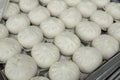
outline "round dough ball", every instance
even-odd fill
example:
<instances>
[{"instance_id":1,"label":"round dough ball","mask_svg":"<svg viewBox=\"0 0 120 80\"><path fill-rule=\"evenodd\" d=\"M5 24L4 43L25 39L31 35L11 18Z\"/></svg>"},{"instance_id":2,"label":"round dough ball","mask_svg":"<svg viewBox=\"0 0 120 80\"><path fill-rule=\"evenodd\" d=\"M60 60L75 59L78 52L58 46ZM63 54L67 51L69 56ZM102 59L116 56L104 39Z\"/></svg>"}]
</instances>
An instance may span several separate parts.
<instances>
[{"instance_id":1,"label":"round dough ball","mask_svg":"<svg viewBox=\"0 0 120 80\"><path fill-rule=\"evenodd\" d=\"M62 33L57 36L56 36L54 41L55 45L59 48L62 54L67 55L72 55L75 51L76 50L79 48L81 43L80 40L74 33L70 32L62 32Z\"/></svg>"},{"instance_id":2,"label":"round dough ball","mask_svg":"<svg viewBox=\"0 0 120 80\"><path fill-rule=\"evenodd\" d=\"M19 2L21 0L11 0L9 1L15 2Z\"/></svg>"},{"instance_id":3,"label":"round dough ball","mask_svg":"<svg viewBox=\"0 0 120 80\"><path fill-rule=\"evenodd\" d=\"M53 64L59 60L60 56L59 50L56 46L51 43L42 43L35 45L32 49L31 56L32 54L32 56L35 60L39 66L39 67L44 68L48 68Z\"/></svg>"},{"instance_id":4,"label":"round dough ball","mask_svg":"<svg viewBox=\"0 0 120 80\"><path fill-rule=\"evenodd\" d=\"M118 23L114 23L109 27L108 32L108 34L112 36L118 40L120 43L120 22L116 22Z\"/></svg>"},{"instance_id":5,"label":"round dough ball","mask_svg":"<svg viewBox=\"0 0 120 80\"><path fill-rule=\"evenodd\" d=\"M91 21L83 21L78 24L80 25L77 25L76 30L77 35L81 38L80 39L84 40L85 41L91 41L97 37L101 34L101 28L95 23Z\"/></svg>"},{"instance_id":6,"label":"round dough ball","mask_svg":"<svg viewBox=\"0 0 120 80\"><path fill-rule=\"evenodd\" d=\"M84 0L86 1L81 1L77 6L78 10L79 10L83 17L89 17L97 10L97 6L95 4L88 0Z\"/></svg>"},{"instance_id":7,"label":"round dough ball","mask_svg":"<svg viewBox=\"0 0 120 80\"><path fill-rule=\"evenodd\" d=\"M82 17L80 13L76 8L72 7L73 8L69 8L65 10L60 14L60 18L65 24L67 28L73 28L81 21Z\"/></svg>"},{"instance_id":8,"label":"round dough ball","mask_svg":"<svg viewBox=\"0 0 120 80\"><path fill-rule=\"evenodd\" d=\"M102 35L93 40L92 45L92 46L96 48L100 51L101 51L102 55L103 55L104 59L108 59L114 55L115 54L116 54L119 49L119 42L115 39L112 37L108 35L104 35L106 34Z\"/></svg>"},{"instance_id":9,"label":"round dough ball","mask_svg":"<svg viewBox=\"0 0 120 80\"><path fill-rule=\"evenodd\" d=\"M8 79L11 80L29 80L30 79L36 74L37 70L37 65L32 57L29 56L24 54L20 54L16 55L9 59L6 64L5 69L5 73Z\"/></svg>"},{"instance_id":10,"label":"round dough ball","mask_svg":"<svg viewBox=\"0 0 120 80\"><path fill-rule=\"evenodd\" d=\"M31 26L19 32L17 38L19 42L23 45L23 47L27 48L31 48L35 45L42 41L43 39L43 35L41 30L36 26Z\"/></svg>"},{"instance_id":11,"label":"round dough ball","mask_svg":"<svg viewBox=\"0 0 120 80\"><path fill-rule=\"evenodd\" d=\"M29 80L50 80L46 77L39 76L35 77L34 77Z\"/></svg>"},{"instance_id":12,"label":"round dough ball","mask_svg":"<svg viewBox=\"0 0 120 80\"><path fill-rule=\"evenodd\" d=\"M32 10L38 6L39 4L38 0L20 0L19 4L20 8L23 12L28 12Z\"/></svg>"},{"instance_id":13,"label":"round dough ball","mask_svg":"<svg viewBox=\"0 0 120 80\"><path fill-rule=\"evenodd\" d=\"M49 2L47 6L48 10L50 11L53 16L59 16L61 13L62 12L67 8L67 4L62 0L53 0Z\"/></svg>"},{"instance_id":14,"label":"round dough ball","mask_svg":"<svg viewBox=\"0 0 120 80\"><path fill-rule=\"evenodd\" d=\"M107 6L106 4L105 11L110 14L113 18L118 19L120 19L120 3L111 2L111 4L110 2Z\"/></svg>"},{"instance_id":15,"label":"round dough ball","mask_svg":"<svg viewBox=\"0 0 120 80\"><path fill-rule=\"evenodd\" d=\"M59 19L54 17L49 17L49 18L45 20L42 22L41 23L40 27L43 32L45 37L49 38L53 38L63 31L64 31L65 27L63 22Z\"/></svg>"},{"instance_id":16,"label":"round dough ball","mask_svg":"<svg viewBox=\"0 0 120 80\"><path fill-rule=\"evenodd\" d=\"M6 19L11 18L9 17L14 16L20 13L20 11L19 6L15 3L11 3L11 1L8 5L8 6L3 15L3 18Z\"/></svg>"},{"instance_id":17,"label":"round dough ball","mask_svg":"<svg viewBox=\"0 0 120 80\"><path fill-rule=\"evenodd\" d=\"M53 0L40 0L41 3L46 4L47 4Z\"/></svg>"},{"instance_id":18,"label":"round dough ball","mask_svg":"<svg viewBox=\"0 0 120 80\"><path fill-rule=\"evenodd\" d=\"M97 48L89 47L82 47L77 50L76 51L73 55L73 61L76 62L82 72L89 73L93 72L99 65L100 67L100 65L102 62L102 57L101 52L96 49Z\"/></svg>"},{"instance_id":19,"label":"round dough ball","mask_svg":"<svg viewBox=\"0 0 120 80\"><path fill-rule=\"evenodd\" d=\"M10 38L3 38L5 39L0 39L0 61L5 62L13 56L20 53L21 52L21 48L22 48L20 44L19 44L17 40Z\"/></svg>"},{"instance_id":20,"label":"round dough ball","mask_svg":"<svg viewBox=\"0 0 120 80\"><path fill-rule=\"evenodd\" d=\"M2 39L8 36L9 34L9 33L5 25L1 24L0 25L0 39Z\"/></svg>"},{"instance_id":21,"label":"round dough ball","mask_svg":"<svg viewBox=\"0 0 120 80\"><path fill-rule=\"evenodd\" d=\"M75 6L81 2L81 0L64 0L67 4L69 6Z\"/></svg>"},{"instance_id":22,"label":"round dough ball","mask_svg":"<svg viewBox=\"0 0 120 80\"><path fill-rule=\"evenodd\" d=\"M10 17L7 21L6 24L6 26L10 32L16 34L29 26L30 24L29 17L28 19L27 15L23 14L18 14L18 15Z\"/></svg>"},{"instance_id":23,"label":"round dough ball","mask_svg":"<svg viewBox=\"0 0 120 80\"><path fill-rule=\"evenodd\" d=\"M110 0L90 0L98 6L98 8L104 8L109 2L110 4Z\"/></svg>"},{"instance_id":24,"label":"round dough ball","mask_svg":"<svg viewBox=\"0 0 120 80\"><path fill-rule=\"evenodd\" d=\"M73 62L71 61L59 61L61 62L57 62L50 67L49 72L49 76L51 80L78 80L80 75L79 67Z\"/></svg>"},{"instance_id":25,"label":"round dough ball","mask_svg":"<svg viewBox=\"0 0 120 80\"><path fill-rule=\"evenodd\" d=\"M112 16L105 12L100 10L96 11L90 18L91 20L95 22L104 30L105 30L113 23L113 19Z\"/></svg>"},{"instance_id":26,"label":"round dough ball","mask_svg":"<svg viewBox=\"0 0 120 80\"><path fill-rule=\"evenodd\" d=\"M50 14L47 8L40 6L30 11L28 15L32 23L36 25L39 25L41 22L51 16L50 15Z\"/></svg>"}]
</instances>

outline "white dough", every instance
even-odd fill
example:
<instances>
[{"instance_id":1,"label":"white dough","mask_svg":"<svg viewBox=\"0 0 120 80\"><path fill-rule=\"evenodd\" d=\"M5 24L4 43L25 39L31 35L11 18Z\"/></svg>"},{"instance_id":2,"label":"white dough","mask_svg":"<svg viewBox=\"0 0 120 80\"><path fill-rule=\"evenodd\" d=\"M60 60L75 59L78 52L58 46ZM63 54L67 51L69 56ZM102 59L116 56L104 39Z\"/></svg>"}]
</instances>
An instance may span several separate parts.
<instances>
[{"instance_id":1,"label":"white dough","mask_svg":"<svg viewBox=\"0 0 120 80\"><path fill-rule=\"evenodd\" d=\"M23 14L18 14L18 15L10 17L6 22L6 26L10 32L16 34L22 30L28 27L30 24L29 17L28 19L27 15Z\"/></svg>"},{"instance_id":2,"label":"white dough","mask_svg":"<svg viewBox=\"0 0 120 80\"><path fill-rule=\"evenodd\" d=\"M110 4L110 0L90 0L98 6L98 8L104 8L109 2Z\"/></svg>"},{"instance_id":3,"label":"white dough","mask_svg":"<svg viewBox=\"0 0 120 80\"><path fill-rule=\"evenodd\" d=\"M51 80L79 80L80 73L79 68L74 62L70 61L59 61L61 62L57 62L50 67L49 72L49 76Z\"/></svg>"},{"instance_id":4,"label":"white dough","mask_svg":"<svg viewBox=\"0 0 120 80\"><path fill-rule=\"evenodd\" d=\"M18 5L15 3L11 3L11 1L8 5L8 6L3 15L3 18L6 19L11 18L9 17L14 16L20 13L20 9Z\"/></svg>"},{"instance_id":5,"label":"white dough","mask_svg":"<svg viewBox=\"0 0 120 80\"><path fill-rule=\"evenodd\" d=\"M39 4L38 0L20 0L19 4L20 8L23 12L28 12L32 10L38 6Z\"/></svg>"},{"instance_id":6,"label":"white dough","mask_svg":"<svg viewBox=\"0 0 120 80\"><path fill-rule=\"evenodd\" d=\"M59 50L56 46L51 43L42 43L35 45L32 49L31 56L32 54L32 56L35 60L39 66L39 67L44 68L48 68L53 64L59 60L60 56Z\"/></svg>"},{"instance_id":7,"label":"white dough","mask_svg":"<svg viewBox=\"0 0 120 80\"><path fill-rule=\"evenodd\" d=\"M76 51L73 55L73 61L76 62L82 72L89 73L93 72L99 65L100 67L100 65L102 62L102 57L101 52L96 49L97 48L89 47L82 47L77 50Z\"/></svg>"},{"instance_id":8,"label":"white dough","mask_svg":"<svg viewBox=\"0 0 120 80\"><path fill-rule=\"evenodd\" d=\"M55 45L59 48L62 54L67 55L72 55L75 51L75 50L79 48L81 43L79 39L74 33L70 32L62 32L62 33L57 36L56 36L54 41Z\"/></svg>"},{"instance_id":9,"label":"white dough","mask_svg":"<svg viewBox=\"0 0 120 80\"><path fill-rule=\"evenodd\" d=\"M50 15L50 14L47 8L40 6L36 8L31 11L30 11L28 15L32 23L36 25L39 25L41 22L51 16Z\"/></svg>"},{"instance_id":10,"label":"white dough","mask_svg":"<svg viewBox=\"0 0 120 80\"><path fill-rule=\"evenodd\" d=\"M116 22L118 23L114 23L109 27L108 32L108 34L112 36L118 40L120 43L120 22Z\"/></svg>"},{"instance_id":11,"label":"white dough","mask_svg":"<svg viewBox=\"0 0 120 80\"><path fill-rule=\"evenodd\" d=\"M11 80L29 80L36 74L37 70L37 65L32 57L29 56L24 54L19 54L17 55L16 55L9 59L6 64L5 69L5 73L8 79Z\"/></svg>"},{"instance_id":12,"label":"white dough","mask_svg":"<svg viewBox=\"0 0 120 80\"><path fill-rule=\"evenodd\" d=\"M80 2L77 6L78 10L79 10L83 17L89 17L97 10L97 6L95 4L88 0L84 1L84 0Z\"/></svg>"},{"instance_id":13,"label":"white dough","mask_svg":"<svg viewBox=\"0 0 120 80\"><path fill-rule=\"evenodd\" d=\"M5 39L0 39L0 61L5 62L13 56L20 53L21 52L21 48L22 48L20 44L19 44L17 40L10 38L3 38Z\"/></svg>"},{"instance_id":14,"label":"white dough","mask_svg":"<svg viewBox=\"0 0 120 80\"><path fill-rule=\"evenodd\" d=\"M80 39L84 40L85 41L91 41L97 37L101 34L101 29L95 22L89 21L83 21L78 24L80 25L77 25L76 30L77 35L81 38Z\"/></svg>"},{"instance_id":15,"label":"white dough","mask_svg":"<svg viewBox=\"0 0 120 80\"><path fill-rule=\"evenodd\" d=\"M112 16L105 12L101 10L97 10L90 18L91 20L95 22L104 30L105 30L113 23L113 19Z\"/></svg>"},{"instance_id":16,"label":"white dough","mask_svg":"<svg viewBox=\"0 0 120 80\"><path fill-rule=\"evenodd\" d=\"M65 24L67 28L73 28L81 21L82 17L80 13L76 8L72 7L73 8L69 8L65 10L60 14L60 18Z\"/></svg>"},{"instance_id":17,"label":"white dough","mask_svg":"<svg viewBox=\"0 0 120 80\"><path fill-rule=\"evenodd\" d=\"M49 80L47 77L37 76L30 79L31 80Z\"/></svg>"},{"instance_id":18,"label":"white dough","mask_svg":"<svg viewBox=\"0 0 120 80\"><path fill-rule=\"evenodd\" d=\"M71 56L69 56L61 55L59 62L60 61L64 61L69 60L67 61L71 60Z\"/></svg>"},{"instance_id":19,"label":"white dough","mask_svg":"<svg viewBox=\"0 0 120 80\"><path fill-rule=\"evenodd\" d=\"M110 2L107 6L106 4L105 11L107 12L115 19L120 19L120 3L111 2L111 4Z\"/></svg>"},{"instance_id":20,"label":"white dough","mask_svg":"<svg viewBox=\"0 0 120 80\"><path fill-rule=\"evenodd\" d=\"M1 24L0 25L0 39L2 39L8 36L9 35L8 30L5 25Z\"/></svg>"},{"instance_id":21,"label":"white dough","mask_svg":"<svg viewBox=\"0 0 120 80\"><path fill-rule=\"evenodd\" d=\"M38 0L44 4L47 4L53 0Z\"/></svg>"},{"instance_id":22,"label":"white dough","mask_svg":"<svg viewBox=\"0 0 120 80\"><path fill-rule=\"evenodd\" d=\"M92 46L96 48L100 51L101 51L102 55L103 55L104 59L108 59L114 55L114 53L115 55L117 51L118 53L119 47L119 42L115 39L112 37L108 35L104 35L106 34L102 35L93 40L92 45Z\"/></svg>"},{"instance_id":23,"label":"white dough","mask_svg":"<svg viewBox=\"0 0 120 80\"><path fill-rule=\"evenodd\" d=\"M69 28L65 29L66 32L70 32L75 33L75 28Z\"/></svg>"},{"instance_id":24,"label":"white dough","mask_svg":"<svg viewBox=\"0 0 120 80\"><path fill-rule=\"evenodd\" d=\"M63 31L64 31L65 27L63 22L58 18L52 17L50 17L42 22L41 23L40 27L44 34L44 36L46 36L48 38L53 38L59 34Z\"/></svg>"},{"instance_id":25,"label":"white dough","mask_svg":"<svg viewBox=\"0 0 120 80\"><path fill-rule=\"evenodd\" d=\"M64 0L67 4L69 6L75 6L81 2L81 0Z\"/></svg>"},{"instance_id":26,"label":"white dough","mask_svg":"<svg viewBox=\"0 0 120 80\"><path fill-rule=\"evenodd\" d=\"M53 0L49 2L47 6L48 10L50 11L53 16L59 16L61 13L62 12L67 8L67 4L62 0Z\"/></svg>"},{"instance_id":27,"label":"white dough","mask_svg":"<svg viewBox=\"0 0 120 80\"><path fill-rule=\"evenodd\" d=\"M11 0L9 1L15 2L19 2L21 0Z\"/></svg>"},{"instance_id":28,"label":"white dough","mask_svg":"<svg viewBox=\"0 0 120 80\"><path fill-rule=\"evenodd\" d=\"M43 39L43 35L41 30L36 26L31 26L19 32L17 37L19 42L26 48L31 48L35 45L42 41Z\"/></svg>"}]
</instances>

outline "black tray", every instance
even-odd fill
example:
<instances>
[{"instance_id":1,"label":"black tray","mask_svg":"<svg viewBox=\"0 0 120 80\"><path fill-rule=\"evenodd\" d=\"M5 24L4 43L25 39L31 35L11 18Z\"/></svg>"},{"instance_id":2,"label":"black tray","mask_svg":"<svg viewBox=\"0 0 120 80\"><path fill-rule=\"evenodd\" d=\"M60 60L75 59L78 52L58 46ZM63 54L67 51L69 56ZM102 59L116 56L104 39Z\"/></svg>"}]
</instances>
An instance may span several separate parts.
<instances>
[{"instance_id":1,"label":"black tray","mask_svg":"<svg viewBox=\"0 0 120 80\"><path fill-rule=\"evenodd\" d=\"M96 70L87 77L86 80L120 80L120 52L117 53L117 54L110 59Z\"/></svg>"}]
</instances>

